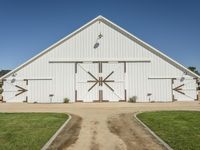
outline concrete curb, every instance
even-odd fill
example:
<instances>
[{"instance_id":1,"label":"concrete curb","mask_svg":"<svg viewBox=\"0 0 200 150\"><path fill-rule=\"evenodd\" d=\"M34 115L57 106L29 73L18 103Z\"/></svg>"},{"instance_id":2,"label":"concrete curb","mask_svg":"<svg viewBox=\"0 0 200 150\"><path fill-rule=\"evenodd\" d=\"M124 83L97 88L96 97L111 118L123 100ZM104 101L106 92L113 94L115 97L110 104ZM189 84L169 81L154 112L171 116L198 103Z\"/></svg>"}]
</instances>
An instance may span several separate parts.
<instances>
[{"instance_id":1,"label":"concrete curb","mask_svg":"<svg viewBox=\"0 0 200 150\"><path fill-rule=\"evenodd\" d=\"M41 149L42 150L47 150L47 149L52 143L55 139L60 133L62 130L68 123L71 119L72 118L70 114L67 114L69 117L64 123L56 132L49 140Z\"/></svg>"},{"instance_id":2,"label":"concrete curb","mask_svg":"<svg viewBox=\"0 0 200 150\"><path fill-rule=\"evenodd\" d=\"M168 150L173 150L171 147L158 136L146 125L138 118L137 117L138 113L139 114L143 112L136 112L134 115L135 119L147 130L153 135L151 136L153 136Z\"/></svg>"}]
</instances>

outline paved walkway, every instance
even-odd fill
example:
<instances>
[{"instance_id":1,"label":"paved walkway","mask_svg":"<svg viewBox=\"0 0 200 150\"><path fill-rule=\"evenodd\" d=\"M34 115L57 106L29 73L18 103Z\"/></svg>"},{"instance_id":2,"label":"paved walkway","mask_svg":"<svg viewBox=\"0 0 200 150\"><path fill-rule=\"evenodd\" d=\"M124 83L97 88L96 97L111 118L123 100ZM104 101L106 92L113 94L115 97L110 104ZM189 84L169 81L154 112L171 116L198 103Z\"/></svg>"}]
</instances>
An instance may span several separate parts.
<instances>
[{"instance_id":1,"label":"paved walkway","mask_svg":"<svg viewBox=\"0 0 200 150\"><path fill-rule=\"evenodd\" d=\"M135 149L140 150L146 149L150 150L163 149L163 147L147 132L135 121L132 114L138 111L166 110L200 110L200 106L199 102L176 102L172 103L84 103L62 104L16 104L8 103L0 104L0 112L65 112L77 115L83 118L80 133L76 142L65 149L74 150L128 150ZM113 129L117 132L121 132L124 134L114 134ZM120 130L122 126L124 130ZM122 124L120 120L124 121Z\"/></svg>"}]
</instances>

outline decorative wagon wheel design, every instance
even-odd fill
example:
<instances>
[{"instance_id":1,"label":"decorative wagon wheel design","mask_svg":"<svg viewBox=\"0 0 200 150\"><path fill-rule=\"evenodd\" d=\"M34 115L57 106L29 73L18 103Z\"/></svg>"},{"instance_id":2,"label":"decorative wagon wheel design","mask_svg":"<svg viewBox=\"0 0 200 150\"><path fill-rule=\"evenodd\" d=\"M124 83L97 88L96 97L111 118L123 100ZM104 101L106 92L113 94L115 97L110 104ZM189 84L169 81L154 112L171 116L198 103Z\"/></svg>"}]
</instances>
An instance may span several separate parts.
<instances>
[{"instance_id":1,"label":"decorative wagon wheel design","mask_svg":"<svg viewBox=\"0 0 200 150\"><path fill-rule=\"evenodd\" d=\"M99 77L99 79L96 78L92 73L88 72L88 74L95 80L89 80L86 82L94 82L94 83L88 90L88 92L91 90L99 83L99 86L103 86L104 83L110 90L114 92L114 89L111 87L110 86L108 83L111 82L116 82L113 80L108 80L108 79L114 72L113 70L110 74L105 77L105 79L102 78L104 77Z\"/></svg>"}]
</instances>

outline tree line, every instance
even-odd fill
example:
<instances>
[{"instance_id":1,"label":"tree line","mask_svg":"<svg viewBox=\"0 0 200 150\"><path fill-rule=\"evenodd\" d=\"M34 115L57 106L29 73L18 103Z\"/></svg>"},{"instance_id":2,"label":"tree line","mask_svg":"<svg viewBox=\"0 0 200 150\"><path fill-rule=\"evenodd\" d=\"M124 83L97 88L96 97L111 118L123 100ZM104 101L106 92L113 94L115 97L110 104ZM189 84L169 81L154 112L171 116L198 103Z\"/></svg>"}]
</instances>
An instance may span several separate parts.
<instances>
[{"instance_id":1,"label":"tree line","mask_svg":"<svg viewBox=\"0 0 200 150\"><path fill-rule=\"evenodd\" d=\"M0 77L6 74L12 70L1 70L0 73Z\"/></svg>"}]
</instances>

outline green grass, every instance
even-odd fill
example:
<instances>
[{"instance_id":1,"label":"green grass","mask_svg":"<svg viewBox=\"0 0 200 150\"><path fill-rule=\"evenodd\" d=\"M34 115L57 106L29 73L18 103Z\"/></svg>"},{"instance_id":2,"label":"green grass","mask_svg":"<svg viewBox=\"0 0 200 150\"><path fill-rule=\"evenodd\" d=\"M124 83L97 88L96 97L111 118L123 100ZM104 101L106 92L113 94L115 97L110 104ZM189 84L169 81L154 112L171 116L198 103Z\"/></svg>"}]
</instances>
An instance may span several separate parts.
<instances>
[{"instance_id":1,"label":"green grass","mask_svg":"<svg viewBox=\"0 0 200 150\"><path fill-rule=\"evenodd\" d=\"M167 143L175 150L200 150L200 112L180 111L162 111L158 112L147 112L136 115L142 121L150 128L160 137Z\"/></svg>"},{"instance_id":2,"label":"green grass","mask_svg":"<svg viewBox=\"0 0 200 150\"><path fill-rule=\"evenodd\" d=\"M54 113L0 113L0 150L38 150L42 148L42 147L51 137L61 126L68 118L68 115L64 114Z\"/></svg>"}]
</instances>

